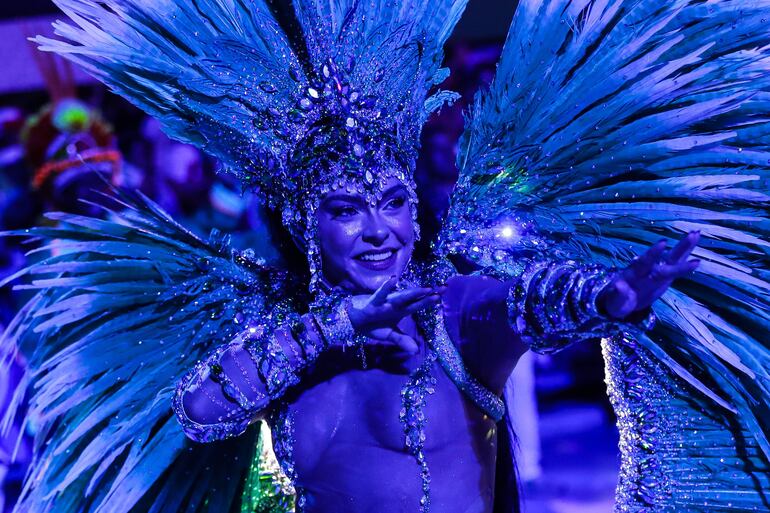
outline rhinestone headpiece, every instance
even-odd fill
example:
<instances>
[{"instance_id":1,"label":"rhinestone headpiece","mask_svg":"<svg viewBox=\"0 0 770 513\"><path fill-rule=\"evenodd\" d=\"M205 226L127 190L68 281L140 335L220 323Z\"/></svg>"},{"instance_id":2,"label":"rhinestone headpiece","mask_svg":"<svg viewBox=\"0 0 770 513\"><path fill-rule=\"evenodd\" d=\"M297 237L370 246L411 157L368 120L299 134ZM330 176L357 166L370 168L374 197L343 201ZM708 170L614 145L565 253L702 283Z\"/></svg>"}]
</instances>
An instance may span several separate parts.
<instances>
[{"instance_id":1,"label":"rhinestone headpiece","mask_svg":"<svg viewBox=\"0 0 770 513\"><path fill-rule=\"evenodd\" d=\"M395 176L413 192L411 177L416 159L420 127L420 115L406 103L403 93L384 93L377 96L365 93L351 84L350 75L355 65L351 60L342 67L329 58L306 83L293 74L298 83L293 107L286 112L272 108L257 122L261 129L276 136L273 146L261 154L260 166L243 171L240 175L244 183L254 186L263 192L272 207L281 209L285 226L306 239L313 234L296 232L301 227L307 232L310 227L306 221L309 214L313 213L320 197L333 190L343 188L364 194L371 202L386 180Z\"/></svg>"},{"instance_id":2,"label":"rhinestone headpiece","mask_svg":"<svg viewBox=\"0 0 770 513\"><path fill-rule=\"evenodd\" d=\"M313 288L320 277L320 255L316 237L317 229L316 210L324 194L340 189L364 195L368 202L374 202L389 178L395 178L405 185L410 196L413 214L416 218L416 195L412 175L418 147L421 116L408 101L408 91L383 91L380 95L367 94L350 83L356 62L351 58L343 66L330 59L319 67L307 84L303 84L294 73L299 84L294 107L287 112L270 110L271 121L288 139L283 154L269 153L266 157L273 170L264 175L271 184L270 189L260 186L273 207L281 209L284 224L301 240L308 257ZM259 185L260 176L247 174L242 178L247 184L250 178ZM382 79L379 75L374 77L375 83Z\"/></svg>"},{"instance_id":3,"label":"rhinestone headpiece","mask_svg":"<svg viewBox=\"0 0 770 513\"><path fill-rule=\"evenodd\" d=\"M336 187L351 187L374 196L384 181L395 176L414 194L412 177L421 128L429 114L456 95L442 90L429 95L431 89L445 79L449 72L441 67L443 45L462 13L466 0L403 0L399 2L348 0L294 0L289 9L261 0L196 0L194 9L181 0L110 0L106 2L55 0L79 26L57 23L56 34L64 40L38 39L44 50L53 50L77 62L115 90L159 120L169 136L197 146L222 161L224 170L239 177L246 187L261 192L270 206L281 211L283 221L296 238L311 244L315 235L311 214L323 194Z\"/></svg>"}]
</instances>

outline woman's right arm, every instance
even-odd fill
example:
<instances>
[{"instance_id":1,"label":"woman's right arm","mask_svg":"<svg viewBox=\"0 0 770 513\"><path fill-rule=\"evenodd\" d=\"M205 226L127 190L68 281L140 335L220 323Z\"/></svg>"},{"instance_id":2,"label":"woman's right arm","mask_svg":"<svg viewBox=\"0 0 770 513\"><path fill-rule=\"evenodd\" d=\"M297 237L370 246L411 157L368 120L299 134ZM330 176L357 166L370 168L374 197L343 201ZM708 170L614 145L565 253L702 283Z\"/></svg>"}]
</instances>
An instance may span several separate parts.
<instances>
[{"instance_id":1,"label":"woman's right arm","mask_svg":"<svg viewBox=\"0 0 770 513\"><path fill-rule=\"evenodd\" d=\"M398 330L397 325L401 319L437 302L440 298L437 289L416 287L394 291L398 281L394 276L370 296L346 296L333 293L325 301L312 305L310 314L290 316L287 322L271 333L261 334L255 329L248 329L230 343L214 350L205 360L198 363L178 384L174 400L174 410L187 436L197 442L209 442L241 435L250 424L264 415L274 401L280 399L288 389L298 384L302 376L322 352L333 346L341 347L352 345L357 334L368 341L396 346L408 352L415 352L418 346L412 338Z\"/></svg>"},{"instance_id":2,"label":"woman's right arm","mask_svg":"<svg viewBox=\"0 0 770 513\"><path fill-rule=\"evenodd\" d=\"M218 348L201 361L178 383L174 400L174 410L186 435L197 442L209 442L237 436L243 433L249 424L262 417L273 402L278 399L291 387L298 383L302 374L329 344L323 333L330 329L330 325L323 326L311 313L301 316L296 315L273 333L259 334L255 328L248 329L229 343Z\"/></svg>"}]
</instances>

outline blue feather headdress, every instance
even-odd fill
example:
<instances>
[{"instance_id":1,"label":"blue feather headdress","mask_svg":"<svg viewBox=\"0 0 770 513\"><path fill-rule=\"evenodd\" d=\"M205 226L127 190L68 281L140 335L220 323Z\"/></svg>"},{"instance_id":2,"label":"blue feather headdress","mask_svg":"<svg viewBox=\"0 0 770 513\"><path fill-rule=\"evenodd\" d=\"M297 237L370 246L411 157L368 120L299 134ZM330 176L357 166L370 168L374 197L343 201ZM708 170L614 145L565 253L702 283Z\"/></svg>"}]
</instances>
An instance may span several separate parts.
<instances>
[{"instance_id":1,"label":"blue feather headdress","mask_svg":"<svg viewBox=\"0 0 770 513\"><path fill-rule=\"evenodd\" d=\"M446 78L448 71L441 68L442 47L463 10L466 0L364 4L358 0L298 2L289 14L263 0L192 0L192 6L172 0L108 1L58 0L54 1L77 24L56 23L56 33L63 41L39 38L42 48L65 55L162 123L169 136L194 145L221 160L226 171L239 177L246 187L261 191L272 206L282 210L285 224L306 242L313 234L308 232L307 192L323 193L341 182L355 185L363 192L376 193L376 185L393 175L410 185L422 125L430 113L454 95L441 91L429 96L432 88Z\"/></svg>"}]
</instances>

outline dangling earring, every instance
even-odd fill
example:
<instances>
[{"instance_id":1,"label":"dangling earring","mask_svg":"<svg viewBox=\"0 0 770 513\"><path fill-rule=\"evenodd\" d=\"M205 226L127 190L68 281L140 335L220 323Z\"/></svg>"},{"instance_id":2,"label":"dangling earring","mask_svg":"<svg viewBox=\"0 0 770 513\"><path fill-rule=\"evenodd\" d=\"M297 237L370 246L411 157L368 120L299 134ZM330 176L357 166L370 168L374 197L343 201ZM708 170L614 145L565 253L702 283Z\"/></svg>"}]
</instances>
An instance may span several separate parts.
<instances>
[{"instance_id":1,"label":"dangling earring","mask_svg":"<svg viewBox=\"0 0 770 513\"><path fill-rule=\"evenodd\" d=\"M306 214L305 233L306 254L309 267L310 275L309 292L314 296L323 291L324 284L328 290L330 288L323 277L322 268L322 262L320 248L317 239L318 230L315 209L311 207Z\"/></svg>"}]
</instances>

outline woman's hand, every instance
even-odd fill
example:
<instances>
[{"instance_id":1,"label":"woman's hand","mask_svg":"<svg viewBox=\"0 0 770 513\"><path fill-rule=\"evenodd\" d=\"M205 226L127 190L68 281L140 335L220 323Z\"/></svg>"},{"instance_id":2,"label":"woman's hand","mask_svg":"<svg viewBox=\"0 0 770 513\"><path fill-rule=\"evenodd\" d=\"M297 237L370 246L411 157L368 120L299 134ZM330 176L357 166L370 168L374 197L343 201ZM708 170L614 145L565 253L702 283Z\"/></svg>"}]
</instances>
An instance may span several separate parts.
<instances>
[{"instance_id":1,"label":"woman's hand","mask_svg":"<svg viewBox=\"0 0 770 513\"><path fill-rule=\"evenodd\" d=\"M688 234L671 250L666 252L667 241L662 240L654 245L622 271L616 280L611 283L599 297L600 304L609 316L618 319L623 319L634 312L647 309L666 291L675 279L688 275L699 265L700 260L687 260L700 239L700 233L696 231Z\"/></svg>"},{"instance_id":2,"label":"woman's hand","mask_svg":"<svg viewBox=\"0 0 770 513\"><path fill-rule=\"evenodd\" d=\"M438 302L440 298L441 289L422 287L413 287L393 292L398 282L398 277L393 276L379 287L371 296L364 295L354 296L348 314L351 322L356 332L372 339L397 345L409 353L416 353L419 349L417 342L410 336L402 332L398 327L399 322L406 317Z\"/></svg>"}]
</instances>

